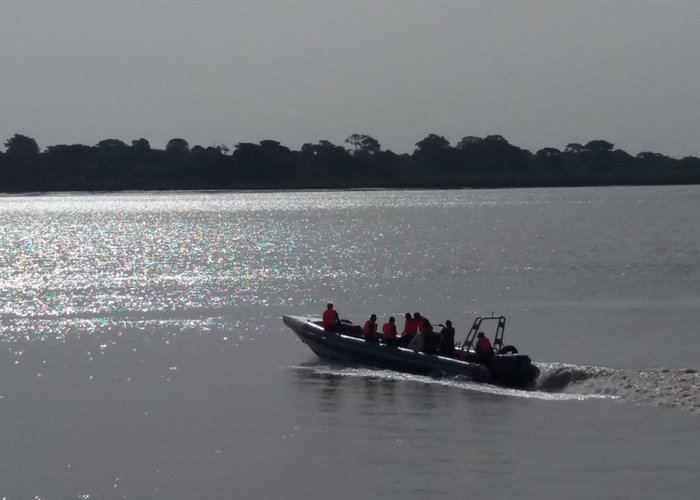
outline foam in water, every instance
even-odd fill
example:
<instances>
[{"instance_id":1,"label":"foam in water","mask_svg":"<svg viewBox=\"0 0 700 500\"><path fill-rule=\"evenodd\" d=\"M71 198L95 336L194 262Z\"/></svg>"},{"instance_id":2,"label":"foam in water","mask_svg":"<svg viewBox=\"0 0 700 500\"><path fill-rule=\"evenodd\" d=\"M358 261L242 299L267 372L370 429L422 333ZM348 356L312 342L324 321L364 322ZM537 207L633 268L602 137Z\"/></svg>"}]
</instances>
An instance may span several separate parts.
<instances>
[{"instance_id":1,"label":"foam in water","mask_svg":"<svg viewBox=\"0 0 700 500\"><path fill-rule=\"evenodd\" d=\"M604 398L617 399L637 404L676 408L700 414L700 374L694 369L683 369L679 370L661 369L638 371L555 363L538 363L541 373L535 390L518 390L469 381L462 378L443 377L439 378L414 375L386 370L352 367L336 367L325 364L298 366L292 368L310 370L320 375L332 375L342 377L370 377L401 381L410 381L429 384L435 384L496 395L554 401L579 400Z\"/></svg>"},{"instance_id":2,"label":"foam in water","mask_svg":"<svg viewBox=\"0 0 700 500\"><path fill-rule=\"evenodd\" d=\"M664 368L640 371L553 363L549 364L540 363L541 374L538 380L538 390L558 393L567 392L613 396L632 403L677 408L700 414L700 374L693 368L674 370Z\"/></svg>"},{"instance_id":3,"label":"foam in water","mask_svg":"<svg viewBox=\"0 0 700 500\"><path fill-rule=\"evenodd\" d=\"M303 370L310 370L319 375L331 375L340 377L373 378L380 378L384 380L406 381L438 385L463 389L471 391L504 396L555 401L568 400L577 400L601 398L610 398L615 396L596 394L578 394L571 392L553 392L520 390L471 381L459 376L455 377L439 377L423 376L378 369L355 367L338 367L319 364L315 365L295 366L291 368Z\"/></svg>"}]
</instances>

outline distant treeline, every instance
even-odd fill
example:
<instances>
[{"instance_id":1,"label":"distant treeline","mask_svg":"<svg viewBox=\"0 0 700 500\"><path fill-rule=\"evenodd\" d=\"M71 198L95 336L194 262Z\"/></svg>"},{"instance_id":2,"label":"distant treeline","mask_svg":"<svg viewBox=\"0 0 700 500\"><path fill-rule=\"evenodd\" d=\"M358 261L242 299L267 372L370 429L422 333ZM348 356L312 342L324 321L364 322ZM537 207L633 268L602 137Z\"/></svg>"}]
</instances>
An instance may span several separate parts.
<instances>
[{"instance_id":1,"label":"distant treeline","mask_svg":"<svg viewBox=\"0 0 700 500\"><path fill-rule=\"evenodd\" d=\"M632 156L603 140L567 144L565 149L545 148L533 153L510 144L502 136L466 137L453 146L444 137L432 134L417 143L413 154L398 154L381 148L377 140L367 135L354 134L345 141L348 148L325 141L305 144L296 152L273 140L236 144L232 152L226 146L192 147L183 139L171 139L164 150L153 149L146 139L133 140L130 145L120 140L106 139L94 146L78 145L54 145L41 152L35 139L17 134L5 142L6 152L0 152L0 192L127 190L257 189L428 188L687 184L700 184L700 159L693 157L675 159L651 151Z\"/></svg>"}]
</instances>

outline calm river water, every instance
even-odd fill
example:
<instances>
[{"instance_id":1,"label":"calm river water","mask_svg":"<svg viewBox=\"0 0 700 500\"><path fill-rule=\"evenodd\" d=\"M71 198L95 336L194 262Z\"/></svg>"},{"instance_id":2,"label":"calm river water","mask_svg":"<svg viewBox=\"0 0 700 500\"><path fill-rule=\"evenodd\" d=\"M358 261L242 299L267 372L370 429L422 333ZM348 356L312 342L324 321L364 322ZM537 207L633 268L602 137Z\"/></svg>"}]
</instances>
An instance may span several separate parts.
<instances>
[{"instance_id":1,"label":"calm river water","mask_svg":"<svg viewBox=\"0 0 700 500\"><path fill-rule=\"evenodd\" d=\"M691 499L700 491L700 327L700 186L501 190L53 195L0 197L0 499L179 499L282 498L286 499L563 498ZM320 361L282 325L282 314L320 314L328 300L334 302L342 317L358 323L375 312L380 320L418 310L437 324L451 318L461 338L475 316L493 313L507 315L506 341L531 355L542 369L538 390L525 392L455 380L411 376Z\"/></svg>"}]
</instances>

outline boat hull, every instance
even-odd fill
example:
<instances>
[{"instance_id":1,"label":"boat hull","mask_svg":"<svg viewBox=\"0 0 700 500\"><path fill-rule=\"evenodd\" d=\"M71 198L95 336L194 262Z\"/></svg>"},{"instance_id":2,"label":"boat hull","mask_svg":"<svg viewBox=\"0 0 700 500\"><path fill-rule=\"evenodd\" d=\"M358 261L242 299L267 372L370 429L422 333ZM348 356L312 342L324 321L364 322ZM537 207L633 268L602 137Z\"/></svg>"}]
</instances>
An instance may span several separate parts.
<instances>
[{"instance_id":1,"label":"boat hull","mask_svg":"<svg viewBox=\"0 0 700 500\"><path fill-rule=\"evenodd\" d=\"M515 387L524 387L533 382L539 373L538 369L529 362L529 358L520 356L521 362L517 363L508 360L494 359L487 364L473 362L415 351L401 347L391 346L377 342L366 342L362 339L352 335L326 331L312 318L296 316L284 316L283 321L312 351L320 357L422 375L434 375L461 376L471 380ZM506 358L506 356L498 356L494 358Z\"/></svg>"}]
</instances>

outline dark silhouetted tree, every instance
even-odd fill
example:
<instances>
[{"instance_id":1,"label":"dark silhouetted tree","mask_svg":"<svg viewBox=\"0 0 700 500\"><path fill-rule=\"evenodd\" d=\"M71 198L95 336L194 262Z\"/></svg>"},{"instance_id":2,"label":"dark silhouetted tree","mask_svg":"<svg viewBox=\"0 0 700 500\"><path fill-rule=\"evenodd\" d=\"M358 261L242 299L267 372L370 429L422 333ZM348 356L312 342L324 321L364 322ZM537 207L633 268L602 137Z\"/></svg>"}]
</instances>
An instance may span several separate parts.
<instances>
[{"instance_id":1,"label":"dark silhouetted tree","mask_svg":"<svg viewBox=\"0 0 700 500\"><path fill-rule=\"evenodd\" d=\"M466 136L461 139L457 145L457 149L463 150L475 145L479 144L482 140L482 138L475 136Z\"/></svg>"},{"instance_id":2,"label":"dark silhouetted tree","mask_svg":"<svg viewBox=\"0 0 700 500\"><path fill-rule=\"evenodd\" d=\"M650 161L655 162L665 160L669 158L664 155L659 153L651 152L641 152L636 155L636 159L644 162L648 162Z\"/></svg>"},{"instance_id":3,"label":"dark silhouetted tree","mask_svg":"<svg viewBox=\"0 0 700 500\"><path fill-rule=\"evenodd\" d=\"M497 143L508 144L508 141L501 135L487 135L483 140L487 142L493 143Z\"/></svg>"},{"instance_id":4,"label":"dark silhouetted tree","mask_svg":"<svg viewBox=\"0 0 700 500\"><path fill-rule=\"evenodd\" d=\"M119 149L122 150L128 147L123 141L116 139L107 139L100 141L97 145L100 149L107 150L111 149L115 150Z\"/></svg>"},{"instance_id":5,"label":"dark silhouetted tree","mask_svg":"<svg viewBox=\"0 0 700 500\"><path fill-rule=\"evenodd\" d=\"M550 147L546 147L541 149L536 152L536 156L538 159L542 159L554 157L558 156L562 153L559 149Z\"/></svg>"},{"instance_id":6,"label":"dark silhouetted tree","mask_svg":"<svg viewBox=\"0 0 700 500\"><path fill-rule=\"evenodd\" d=\"M345 142L353 146L356 153L366 153L372 155L378 153L380 150L380 145L378 141L370 136L361 134L354 134L345 140Z\"/></svg>"},{"instance_id":7,"label":"dark silhouetted tree","mask_svg":"<svg viewBox=\"0 0 700 500\"><path fill-rule=\"evenodd\" d=\"M570 143L565 146L565 151L569 153L580 153L584 151L585 151L585 147L579 143Z\"/></svg>"},{"instance_id":8,"label":"dark silhouetted tree","mask_svg":"<svg viewBox=\"0 0 700 500\"><path fill-rule=\"evenodd\" d=\"M634 157L603 140L591 141L584 145L571 142L564 151L553 148L543 148L534 155L509 143L503 136L464 137L454 149L444 137L432 134L416 144L415 153L398 155L388 151L381 151L377 142L369 136L354 134L346 141L356 148L353 153L328 141L304 144L299 151L293 151L274 140L238 144L231 156L225 146L190 147L184 139L171 139L164 150L152 149L145 139L133 140L130 147L120 140L106 138L95 146L71 145L48 146L42 153L33 139L17 134L6 142L7 152L0 153L0 191L10 192L64 190L184 189L264 189L390 187L452 188L465 186L482 187L616 185L625 184L700 184L700 158L688 157L680 161L658 153L644 152Z\"/></svg>"},{"instance_id":9,"label":"dark silhouetted tree","mask_svg":"<svg viewBox=\"0 0 700 500\"><path fill-rule=\"evenodd\" d=\"M131 146L135 151L142 152L150 151L151 147L149 141L143 138L139 138L141 139L134 140L132 141Z\"/></svg>"},{"instance_id":10,"label":"dark silhouetted tree","mask_svg":"<svg viewBox=\"0 0 700 500\"><path fill-rule=\"evenodd\" d=\"M187 141L183 139L179 138L174 138L169 140L166 146L165 151L169 153L185 153L189 152L189 145Z\"/></svg>"},{"instance_id":11,"label":"dark silhouetted tree","mask_svg":"<svg viewBox=\"0 0 700 500\"><path fill-rule=\"evenodd\" d=\"M32 138L20 134L16 134L5 142L6 152L9 156L31 156L39 154L39 148L37 142Z\"/></svg>"},{"instance_id":12,"label":"dark silhouetted tree","mask_svg":"<svg viewBox=\"0 0 700 500\"><path fill-rule=\"evenodd\" d=\"M429 134L427 137L416 143L416 153L433 153L442 150L448 149L451 146L448 140L442 136L435 134Z\"/></svg>"},{"instance_id":13,"label":"dark silhouetted tree","mask_svg":"<svg viewBox=\"0 0 700 500\"><path fill-rule=\"evenodd\" d=\"M602 140L594 140L589 142L585 145L585 149L594 152L598 153L607 152L612 152L614 145L608 141Z\"/></svg>"}]
</instances>

